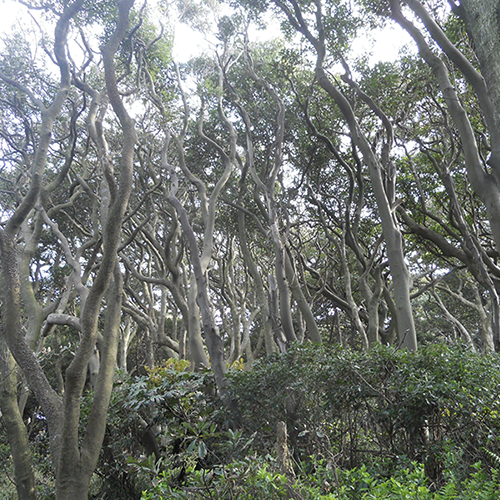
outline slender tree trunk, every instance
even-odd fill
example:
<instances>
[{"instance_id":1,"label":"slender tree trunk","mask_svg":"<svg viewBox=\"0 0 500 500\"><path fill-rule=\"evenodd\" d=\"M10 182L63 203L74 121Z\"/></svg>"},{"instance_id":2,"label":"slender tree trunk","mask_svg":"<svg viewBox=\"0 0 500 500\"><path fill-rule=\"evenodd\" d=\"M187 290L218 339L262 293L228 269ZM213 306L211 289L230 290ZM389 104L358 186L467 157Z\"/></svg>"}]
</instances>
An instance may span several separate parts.
<instances>
[{"instance_id":1,"label":"slender tree trunk","mask_svg":"<svg viewBox=\"0 0 500 500\"><path fill-rule=\"evenodd\" d=\"M23 421L22 416L19 410L17 398L17 372L15 362L1 334L0 335L0 406L2 417L6 430L14 465L14 479L19 500L35 500L36 496L35 483L31 451L29 445L26 427Z\"/></svg>"},{"instance_id":2,"label":"slender tree trunk","mask_svg":"<svg viewBox=\"0 0 500 500\"><path fill-rule=\"evenodd\" d=\"M296 340L296 336L294 328L291 308L290 289L286 278L285 263L285 249L281 240L281 236L278 227L277 220L275 219L270 221L270 226L275 255L275 269L278 294L280 316L282 328L288 343L292 343ZM276 212L275 200L268 200L268 205L274 205L269 212Z\"/></svg>"},{"instance_id":3,"label":"slender tree trunk","mask_svg":"<svg viewBox=\"0 0 500 500\"><path fill-rule=\"evenodd\" d=\"M368 338L369 346L372 347L380 342L380 337L379 330L380 326L379 309L382 291L382 277L379 269L375 269L375 284L371 290L368 281L368 276L365 272L359 280L361 291L366 302L368 311L368 326L366 333Z\"/></svg>"},{"instance_id":4,"label":"slender tree trunk","mask_svg":"<svg viewBox=\"0 0 500 500\"><path fill-rule=\"evenodd\" d=\"M116 365L121 317L121 302L123 287L123 280L118 265L116 265L113 279L106 295L107 309L105 315L101 364L99 372L91 410L88 418L88 422L79 452L77 462L70 463L67 459L60 465L57 480L57 500L87 500L90 481L97 464L104 437L106 422L106 415L112 391L114 374L116 370Z\"/></svg>"},{"instance_id":5,"label":"slender tree trunk","mask_svg":"<svg viewBox=\"0 0 500 500\"><path fill-rule=\"evenodd\" d=\"M198 288L194 274L193 274L190 280L190 285L188 293L188 331L189 359L194 364L196 371L204 367L206 368L210 366L210 363L205 352L201 331L200 322L200 309L197 302Z\"/></svg>"},{"instance_id":6,"label":"slender tree trunk","mask_svg":"<svg viewBox=\"0 0 500 500\"><path fill-rule=\"evenodd\" d=\"M472 352L476 352L476 349L474 343L470 334L463 324L456 318L452 315L436 292L433 289L432 294L436 302L445 315L445 316L457 329L470 346Z\"/></svg>"},{"instance_id":7,"label":"slender tree trunk","mask_svg":"<svg viewBox=\"0 0 500 500\"><path fill-rule=\"evenodd\" d=\"M305 297L291 261L291 257L287 251L285 257L286 276L289 284L293 299L294 299L306 324L306 331L309 338L312 342L320 344L322 341L320 333L309 303Z\"/></svg>"},{"instance_id":8,"label":"slender tree trunk","mask_svg":"<svg viewBox=\"0 0 500 500\"><path fill-rule=\"evenodd\" d=\"M22 333L21 324L21 313L20 284L17 263L17 257L15 239L6 231L0 231L0 254L1 258L0 291L2 295L2 315L3 327L1 332L11 352L26 378L29 385L41 407L46 417L49 431L51 456L54 465L59 455L61 422L60 418L61 400L48 381L32 350L27 343Z\"/></svg>"},{"instance_id":9,"label":"slender tree trunk","mask_svg":"<svg viewBox=\"0 0 500 500\"><path fill-rule=\"evenodd\" d=\"M129 346L136 333L137 326L132 329L130 317L127 317L124 328L120 333L120 337L118 359L118 366L119 370L125 373L128 373L127 359L128 351Z\"/></svg>"},{"instance_id":10,"label":"slender tree trunk","mask_svg":"<svg viewBox=\"0 0 500 500\"><path fill-rule=\"evenodd\" d=\"M412 351L417 349L417 342L410 297L411 279L404 259L403 244L403 238L385 190L382 175L382 166L375 156L370 145L361 131L350 105L347 100L332 83L323 68L319 65L316 70L318 80L321 86L336 102L345 117L355 143L359 148L368 167L379 214L382 222L383 233L387 248L387 252L393 283L393 293L396 310L398 329L399 345Z\"/></svg>"},{"instance_id":11,"label":"slender tree trunk","mask_svg":"<svg viewBox=\"0 0 500 500\"><path fill-rule=\"evenodd\" d=\"M270 274L268 278L269 294L268 298L269 302L269 307L270 321L272 326L273 336L279 348L280 352L286 352L287 348L287 339L283 331L279 311L278 289L274 275Z\"/></svg>"},{"instance_id":12,"label":"slender tree trunk","mask_svg":"<svg viewBox=\"0 0 500 500\"><path fill-rule=\"evenodd\" d=\"M238 214L238 220L239 238L242 255L250 275L253 279L257 301L260 308L260 312L263 331L266 354L270 355L277 351L276 343L274 342L269 307L269 302L266 294L262 277L252 256L248 245L246 232L245 215L241 210Z\"/></svg>"},{"instance_id":13,"label":"slender tree trunk","mask_svg":"<svg viewBox=\"0 0 500 500\"><path fill-rule=\"evenodd\" d=\"M317 34L313 34L307 20L302 14L301 5L295 0L284 1L274 0L275 4L284 12L295 29L304 35L314 48L317 54L315 74L319 84L335 103L344 117L355 145L360 150L369 173L387 248L387 252L393 283L393 292L397 316L399 345L413 351L417 349L417 342L410 297L411 279L404 259L403 238L393 211L393 196L385 190L383 175L384 166L386 177L395 183L395 176L389 160L389 154L393 139L392 127L387 118L371 99L358 89L353 82L346 78L349 83L377 117L383 122L387 137L381 159L377 157L362 130L349 102L324 69L324 64L327 53L324 20L321 2L315 2L314 26Z\"/></svg>"},{"instance_id":14,"label":"slender tree trunk","mask_svg":"<svg viewBox=\"0 0 500 500\"><path fill-rule=\"evenodd\" d=\"M347 257L345 241L345 229L343 229L338 248L344 282L345 296L347 303L349 304L352 321L353 324L361 338L361 344L364 351L368 350L369 344L368 339L364 325L361 320L359 312L359 308L354 299L352 292L352 282Z\"/></svg>"},{"instance_id":15,"label":"slender tree trunk","mask_svg":"<svg viewBox=\"0 0 500 500\"><path fill-rule=\"evenodd\" d=\"M178 213L182 229L188 242L191 255L191 261L193 265L194 280L191 285L196 285L196 301L200 311L208 352L210 356L210 361L215 378L217 387L224 399L226 393L224 345L216 326L208 293L208 286L205 274L200 257L196 237L190 223L185 209L173 193L169 193L167 199Z\"/></svg>"}]
</instances>

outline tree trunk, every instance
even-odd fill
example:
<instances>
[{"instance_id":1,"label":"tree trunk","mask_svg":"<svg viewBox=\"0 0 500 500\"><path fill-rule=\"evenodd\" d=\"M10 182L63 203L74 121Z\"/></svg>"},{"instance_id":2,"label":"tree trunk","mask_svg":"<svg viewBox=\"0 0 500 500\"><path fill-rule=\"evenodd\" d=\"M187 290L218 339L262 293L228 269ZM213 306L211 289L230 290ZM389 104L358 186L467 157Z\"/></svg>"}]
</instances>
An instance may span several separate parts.
<instances>
[{"instance_id":1,"label":"tree trunk","mask_svg":"<svg viewBox=\"0 0 500 500\"><path fill-rule=\"evenodd\" d=\"M19 410L17 399L17 381L16 364L4 340L2 335L0 335L0 407L2 415L2 420L6 430L14 465L14 479L19 500L35 500L36 496L35 483L31 452L29 445L26 427L23 421L22 416Z\"/></svg>"},{"instance_id":2,"label":"tree trunk","mask_svg":"<svg viewBox=\"0 0 500 500\"><path fill-rule=\"evenodd\" d=\"M498 27L499 14L498 3L493 0L463 0L457 10L464 20L469 33L474 42L474 49L480 65L481 73L476 70L473 65L448 38L421 3L417 0L408 0L407 4L422 22L433 39L456 66L475 92L489 136L491 147L491 153L487 161L491 169L490 173L484 166L476 139L475 131L467 113L462 104L457 90L450 79L448 69L442 59L436 55L419 29L402 14L399 0L391 0L391 10L393 19L412 36L418 46L421 56L432 70L442 93L448 110L460 137L469 182L486 207L492 235L498 251L500 248L500 92L499 88L500 76L500 55L499 51L500 33ZM500 322L497 305L494 309L494 339L496 351L500 349Z\"/></svg>"},{"instance_id":3,"label":"tree trunk","mask_svg":"<svg viewBox=\"0 0 500 500\"><path fill-rule=\"evenodd\" d=\"M80 449L73 449L74 461L69 460L68 448L63 449L67 452L61 454L61 462L58 468L59 472L56 479L57 500L87 500L90 481L98 461L106 426L106 416L112 391L114 374L116 370L116 363L120 329L123 280L117 263L115 267L114 277L106 295L107 308L105 318L101 363L91 409ZM70 413L76 409L73 405L65 410Z\"/></svg>"},{"instance_id":4,"label":"tree trunk","mask_svg":"<svg viewBox=\"0 0 500 500\"><path fill-rule=\"evenodd\" d=\"M318 327L310 306L302 290L292 263L291 257L287 251L285 254L285 260L286 276L289 284L293 299L294 299L299 309L306 324L306 331L310 340L315 343L321 344L322 340Z\"/></svg>"},{"instance_id":5,"label":"tree trunk","mask_svg":"<svg viewBox=\"0 0 500 500\"><path fill-rule=\"evenodd\" d=\"M188 339L189 351L188 355L191 362L193 362L196 370L209 367L210 363L205 352L201 331L200 322L200 310L197 302L198 288L194 274L193 274L190 280L190 285L188 293Z\"/></svg>"},{"instance_id":6,"label":"tree trunk","mask_svg":"<svg viewBox=\"0 0 500 500\"><path fill-rule=\"evenodd\" d=\"M196 237L190 223L185 209L173 193L169 193L167 199L175 209L179 216L181 226L189 246L194 276L191 281L190 294L196 290L196 302L200 311L208 352L210 356L210 361L215 378L217 387L223 398L225 398L226 392L225 370L226 372L223 340L220 338L213 315L208 293L208 286L205 274L200 257Z\"/></svg>"},{"instance_id":7,"label":"tree trunk","mask_svg":"<svg viewBox=\"0 0 500 500\"><path fill-rule=\"evenodd\" d=\"M463 10L463 16L467 30L474 43L474 51L478 59L481 70L481 74L484 78L493 110L493 124L497 131L496 133L492 132L497 138L500 130L500 17L500 5L498 0L461 0L460 4ZM500 180L499 170L500 166L500 144L496 141L492 141L492 145L496 148L491 152L497 181Z\"/></svg>"},{"instance_id":8,"label":"tree trunk","mask_svg":"<svg viewBox=\"0 0 500 500\"><path fill-rule=\"evenodd\" d=\"M410 297L411 279L404 259L403 244L403 238L385 190L382 174L382 166L376 157L369 143L361 131L352 109L348 101L332 83L322 66L318 63L316 70L318 81L321 86L334 100L339 107L346 120L355 144L359 148L368 167L379 214L381 219L384 239L386 243L389 265L393 282L393 293L396 310L398 328L399 346L413 351L417 349L417 342Z\"/></svg>"},{"instance_id":9,"label":"tree trunk","mask_svg":"<svg viewBox=\"0 0 500 500\"><path fill-rule=\"evenodd\" d=\"M20 368L43 411L46 418L49 431L51 456L54 464L59 453L61 420L60 419L61 400L48 381L41 367L22 334L21 321L20 285L15 240L5 231L0 231L0 252L1 262L0 285L3 327L1 333Z\"/></svg>"},{"instance_id":10,"label":"tree trunk","mask_svg":"<svg viewBox=\"0 0 500 500\"><path fill-rule=\"evenodd\" d=\"M277 348L273 338L272 326L270 318L269 303L264 287L264 283L262 277L252 256L248 246L245 219L245 215L243 211L239 211L238 216L238 224L240 247L242 253L243 259L254 282L256 296L261 317L266 354L270 355L276 352Z\"/></svg>"},{"instance_id":11,"label":"tree trunk","mask_svg":"<svg viewBox=\"0 0 500 500\"><path fill-rule=\"evenodd\" d=\"M369 173L386 244L389 264L393 281L393 292L397 316L399 345L413 351L417 349L417 341L410 299L411 280L404 258L402 233L399 229L392 205L394 193L386 192L383 174L384 167L386 178L391 180L394 188L395 174L389 160L389 155L393 140L392 128L388 119L371 99L365 94L346 76L346 80L379 119L383 122L387 137L381 157L377 156L362 131L359 123L349 102L333 81L324 68L324 64L327 53L324 19L320 2L316 2L314 20L317 35L313 35L309 25L302 13L300 4L295 0L290 0L291 6L281 0L274 0L275 4L284 12L295 29L304 35L314 48L317 56L315 74L318 83L337 105L345 120L354 143L361 152L365 163L368 167Z\"/></svg>"}]
</instances>

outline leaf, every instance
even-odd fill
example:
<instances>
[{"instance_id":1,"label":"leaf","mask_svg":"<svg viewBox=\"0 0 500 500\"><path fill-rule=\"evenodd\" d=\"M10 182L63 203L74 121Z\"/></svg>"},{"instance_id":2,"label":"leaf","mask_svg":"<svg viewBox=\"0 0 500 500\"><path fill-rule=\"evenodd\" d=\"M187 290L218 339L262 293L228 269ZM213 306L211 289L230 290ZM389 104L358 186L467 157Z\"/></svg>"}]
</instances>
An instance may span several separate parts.
<instances>
[{"instance_id":1,"label":"leaf","mask_svg":"<svg viewBox=\"0 0 500 500\"><path fill-rule=\"evenodd\" d=\"M205 443L202 441L200 441L198 445L198 456L200 459L204 459L206 457L207 453L207 449Z\"/></svg>"}]
</instances>

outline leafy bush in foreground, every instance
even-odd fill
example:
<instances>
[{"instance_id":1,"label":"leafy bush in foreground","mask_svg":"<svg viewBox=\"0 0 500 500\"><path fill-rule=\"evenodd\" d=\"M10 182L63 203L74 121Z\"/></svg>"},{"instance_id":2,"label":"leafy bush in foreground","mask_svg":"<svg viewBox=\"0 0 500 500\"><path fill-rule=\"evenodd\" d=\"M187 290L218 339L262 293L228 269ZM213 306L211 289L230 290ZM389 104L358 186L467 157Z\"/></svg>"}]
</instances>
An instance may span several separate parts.
<instances>
[{"instance_id":1,"label":"leafy bush in foreground","mask_svg":"<svg viewBox=\"0 0 500 500\"><path fill-rule=\"evenodd\" d=\"M459 349L438 345L428 346L415 353L402 352L380 346L366 353L319 346L293 346L287 353L258 361L251 372L232 370L228 373L229 391L238 411L231 413L224 410L213 389L210 373L196 374L170 365L155 369L146 376L133 379L122 378L115 391L110 413L108 434L100 467L100 498L126 499L139 498L143 489L143 499L252 498L417 498L422 499L485 498L498 487L497 474L491 471L500 464L500 363L497 355L478 356ZM276 423L284 420L287 425L297 481L283 475L276 463ZM138 439L141 419L156 428L159 457L145 456ZM109 478L118 473L114 483ZM478 490L483 496L472 496Z\"/></svg>"},{"instance_id":2,"label":"leafy bush in foreground","mask_svg":"<svg viewBox=\"0 0 500 500\"><path fill-rule=\"evenodd\" d=\"M479 464L475 464L473 473L463 481L450 480L438 491L432 491L428 484L423 465L413 464L408 468L400 470L390 478L381 478L369 473L365 466L358 469L339 471L335 474L322 470L322 485L307 484L311 478L304 478L292 483L283 475L272 471L273 467L272 461L267 463L259 459L237 462L215 469L193 471L189 481L182 487L172 487L167 476L163 475L153 489L143 492L142 500L165 500L169 499L190 500L212 499L223 500L235 499L242 500L293 498L307 500L411 500L497 500L500 483L497 471L493 471L490 477Z\"/></svg>"},{"instance_id":3,"label":"leafy bush in foreground","mask_svg":"<svg viewBox=\"0 0 500 500\"><path fill-rule=\"evenodd\" d=\"M404 462L416 461L424 463L427 476L437 485L442 483L444 471L452 469L459 479L467 476L473 464L480 461L486 465L494 465L492 457L500 455L500 361L496 354L481 356L453 347L430 345L413 354L380 346L364 354L336 348L300 345L283 355L263 359L255 364L251 372L232 372L229 377L232 398L236 401L242 427L249 433L259 432L255 443L266 453L274 442L276 421L285 419L297 462L307 462L310 456L323 457L334 461L340 468L355 468L367 463L389 475Z\"/></svg>"}]
</instances>

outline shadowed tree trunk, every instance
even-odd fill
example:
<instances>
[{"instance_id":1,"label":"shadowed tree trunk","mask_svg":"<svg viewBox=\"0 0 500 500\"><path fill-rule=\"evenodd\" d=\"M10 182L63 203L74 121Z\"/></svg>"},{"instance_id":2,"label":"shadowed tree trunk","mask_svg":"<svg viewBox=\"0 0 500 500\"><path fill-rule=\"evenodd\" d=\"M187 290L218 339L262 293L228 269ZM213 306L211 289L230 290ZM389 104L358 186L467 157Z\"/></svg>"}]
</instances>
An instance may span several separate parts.
<instances>
[{"instance_id":1,"label":"shadowed tree trunk","mask_svg":"<svg viewBox=\"0 0 500 500\"><path fill-rule=\"evenodd\" d=\"M382 225L393 284L392 290L397 318L399 345L412 351L417 349L417 341L410 297L411 279L405 260L403 248L403 236L400 230L394 213L395 203L395 169L389 156L393 143L393 129L387 118L372 100L358 89L347 73L344 78L382 123L385 130L385 139L381 155L377 155L363 132L350 103L334 82L325 69L324 65L327 54L326 34L321 1L315 2L314 11L315 21L309 23L304 16L299 3L294 0L274 0L275 4L284 12L293 28L300 33L311 43L317 55L315 73L317 82L339 109L345 120L353 142L360 151L368 169L373 191Z\"/></svg>"},{"instance_id":2,"label":"shadowed tree trunk","mask_svg":"<svg viewBox=\"0 0 500 500\"><path fill-rule=\"evenodd\" d=\"M500 54L497 48L500 42L500 33L498 29L498 9L497 2L490 0L483 1L466 0L454 9L464 20L469 33L474 42L474 50L478 58L481 69L481 74L447 37L441 28L418 0L408 0L407 5L421 21L432 38L459 70L475 92L489 137L490 154L487 163L491 170L485 168L475 136L475 130L463 105L456 87L452 84L448 69L443 60L431 48L419 28L404 16L399 0L390 0L392 18L411 35L418 47L421 56L433 72L443 95L447 108L460 137L469 182L486 207L492 235L498 251L500 248L500 90ZM497 292L491 288L492 299L495 303L493 308L494 342L496 351L500 350L500 323Z\"/></svg>"},{"instance_id":3,"label":"shadowed tree trunk","mask_svg":"<svg viewBox=\"0 0 500 500\"><path fill-rule=\"evenodd\" d=\"M35 480L32 461L32 457L25 425L19 409L17 398L17 387L18 381L16 364L0 332L0 408L3 423L5 426L12 456L14 467L14 479L19 500L34 500L36 497ZM0 331L3 327L0 322Z\"/></svg>"}]
</instances>

